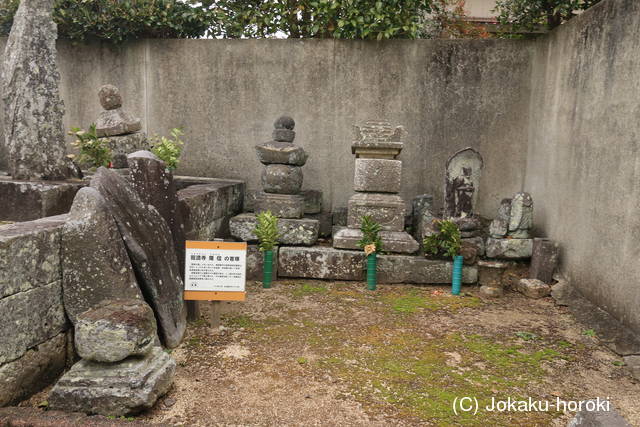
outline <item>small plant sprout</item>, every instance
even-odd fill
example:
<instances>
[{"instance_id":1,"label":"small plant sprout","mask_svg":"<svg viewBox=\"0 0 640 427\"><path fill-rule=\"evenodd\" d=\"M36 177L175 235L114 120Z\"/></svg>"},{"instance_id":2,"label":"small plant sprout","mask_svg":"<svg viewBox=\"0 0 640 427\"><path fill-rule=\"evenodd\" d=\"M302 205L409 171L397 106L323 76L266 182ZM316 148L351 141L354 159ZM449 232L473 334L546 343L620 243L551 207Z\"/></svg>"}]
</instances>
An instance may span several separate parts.
<instances>
[{"instance_id":1,"label":"small plant sprout","mask_svg":"<svg viewBox=\"0 0 640 427\"><path fill-rule=\"evenodd\" d=\"M459 254L461 247L461 235L458 227L453 221L447 220L436 220L433 221L434 233L425 237L423 241L423 246L425 253L433 256L442 257L447 257L452 258Z\"/></svg>"},{"instance_id":2,"label":"small plant sprout","mask_svg":"<svg viewBox=\"0 0 640 427\"><path fill-rule=\"evenodd\" d=\"M262 212L257 215L257 222L254 231L259 241L259 247L260 251L272 251L277 244L280 237L278 233L278 218L269 211Z\"/></svg>"},{"instance_id":3,"label":"small plant sprout","mask_svg":"<svg viewBox=\"0 0 640 427\"><path fill-rule=\"evenodd\" d=\"M369 216L362 216L361 230L363 234L362 239L358 242L358 246L364 250L367 256L374 252L378 253L382 251L382 242L379 236L379 232L381 231L381 225L376 222Z\"/></svg>"},{"instance_id":4,"label":"small plant sprout","mask_svg":"<svg viewBox=\"0 0 640 427\"><path fill-rule=\"evenodd\" d=\"M184 142L179 138L183 135L183 131L179 128L173 128L170 133L172 138L167 138L163 136L154 135L150 140L152 149L151 150L156 156L165 162L167 169L171 170L175 170L179 162L179 158L182 153Z\"/></svg>"},{"instance_id":5,"label":"small plant sprout","mask_svg":"<svg viewBox=\"0 0 640 427\"><path fill-rule=\"evenodd\" d=\"M76 160L81 164L87 165L90 168L103 166L108 167L112 159L112 154L107 141L104 139L98 138L95 124L91 124L87 131L74 126L68 134L76 137L76 140L71 144L78 149L79 153Z\"/></svg>"}]
</instances>

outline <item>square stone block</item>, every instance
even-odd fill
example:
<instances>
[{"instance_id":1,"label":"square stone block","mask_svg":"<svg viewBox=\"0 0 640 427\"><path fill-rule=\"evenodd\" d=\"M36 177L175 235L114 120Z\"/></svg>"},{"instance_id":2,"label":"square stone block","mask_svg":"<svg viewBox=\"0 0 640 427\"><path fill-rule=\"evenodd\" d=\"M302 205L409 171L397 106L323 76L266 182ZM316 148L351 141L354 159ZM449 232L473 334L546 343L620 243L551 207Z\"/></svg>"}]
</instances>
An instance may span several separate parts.
<instances>
[{"instance_id":1,"label":"square stone block","mask_svg":"<svg viewBox=\"0 0 640 427\"><path fill-rule=\"evenodd\" d=\"M290 195L288 194L279 194L260 192L256 196L254 209L256 213L268 211L280 218L302 218L304 214L305 201L303 196L299 194Z\"/></svg>"},{"instance_id":2,"label":"square stone block","mask_svg":"<svg viewBox=\"0 0 640 427\"><path fill-rule=\"evenodd\" d=\"M382 241L384 253L385 252L410 254L419 250L419 244L407 232L399 232L383 231L379 233ZM334 233L333 240L333 247L341 249L360 249L358 243L362 238L362 233L359 229L345 228L340 228Z\"/></svg>"},{"instance_id":3,"label":"square stone block","mask_svg":"<svg viewBox=\"0 0 640 427\"><path fill-rule=\"evenodd\" d=\"M401 186L402 161L397 160L373 159L359 158L355 162L354 190L361 192L372 192L395 193L400 192Z\"/></svg>"},{"instance_id":4,"label":"square stone block","mask_svg":"<svg viewBox=\"0 0 640 427\"><path fill-rule=\"evenodd\" d=\"M278 218L278 231L280 236L279 243L290 245L313 245L317 241L319 233L319 220L304 218L300 219ZM257 221L256 214L245 213L234 217L229 221L230 232L233 237L245 241L254 242L258 240L254 232Z\"/></svg>"},{"instance_id":5,"label":"square stone block","mask_svg":"<svg viewBox=\"0 0 640 427\"><path fill-rule=\"evenodd\" d=\"M533 239L497 239L489 237L486 242L486 255L488 258L509 259L521 259L530 258L532 254L533 244Z\"/></svg>"},{"instance_id":6,"label":"square stone block","mask_svg":"<svg viewBox=\"0 0 640 427\"><path fill-rule=\"evenodd\" d=\"M379 283L403 283L426 284L450 284L452 279L453 265L453 261L427 259L421 256L393 255L382 255L378 257L378 279ZM467 284L472 284L477 282L478 276L477 266L463 266L462 283Z\"/></svg>"},{"instance_id":7,"label":"square stone block","mask_svg":"<svg viewBox=\"0 0 640 427\"><path fill-rule=\"evenodd\" d=\"M0 208L0 221L30 221L40 218L63 214L68 212L78 190L87 184L83 181L78 180L70 181L19 181L3 177L0 180L0 200L3 204Z\"/></svg>"},{"instance_id":8,"label":"square stone block","mask_svg":"<svg viewBox=\"0 0 640 427\"><path fill-rule=\"evenodd\" d=\"M347 225L349 228L360 229L362 217L366 215L371 216L373 220L380 224L385 231L403 231L406 210L404 202L399 196L394 194L374 193L357 193L349 199Z\"/></svg>"},{"instance_id":9,"label":"square stone block","mask_svg":"<svg viewBox=\"0 0 640 427\"><path fill-rule=\"evenodd\" d=\"M314 246L312 247L280 247L278 258L278 273L279 277L307 278L337 280L365 280L365 255L363 251L348 251L325 247Z\"/></svg>"},{"instance_id":10,"label":"square stone block","mask_svg":"<svg viewBox=\"0 0 640 427\"><path fill-rule=\"evenodd\" d=\"M322 191L318 190L304 190L300 192L303 196L305 201L305 214L316 214L322 212L322 203L323 195Z\"/></svg>"}]
</instances>

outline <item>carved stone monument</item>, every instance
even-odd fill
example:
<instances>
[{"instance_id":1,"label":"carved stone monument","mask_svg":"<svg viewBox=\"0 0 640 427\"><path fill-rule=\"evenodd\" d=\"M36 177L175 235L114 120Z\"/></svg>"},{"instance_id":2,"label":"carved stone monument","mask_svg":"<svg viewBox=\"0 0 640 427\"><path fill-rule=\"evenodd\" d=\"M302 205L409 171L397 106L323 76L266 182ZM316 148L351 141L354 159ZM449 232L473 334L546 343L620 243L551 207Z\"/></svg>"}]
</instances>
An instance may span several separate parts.
<instances>
[{"instance_id":1,"label":"carved stone monument","mask_svg":"<svg viewBox=\"0 0 640 427\"><path fill-rule=\"evenodd\" d=\"M127 155L140 150L149 150L150 147L145 133L141 131L141 121L122 109L122 97L117 87L108 84L102 86L99 90L98 95L101 105L105 109L100 114L96 122L96 135L102 139L106 140L112 152L112 164L113 168L128 168Z\"/></svg>"},{"instance_id":2,"label":"carved stone monument","mask_svg":"<svg viewBox=\"0 0 640 427\"><path fill-rule=\"evenodd\" d=\"M483 161L482 156L475 150L469 147L457 152L447 161L446 168L444 211L444 218L462 218L472 216L474 212L475 205L477 200Z\"/></svg>"},{"instance_id":3,"label":"carved stone monument","mask_svg":"<svg viewBox=\"0 0 640 427\"><path fill-rule=\"evenodd\" d=\"M273 140L256 146L256 151L258 159L264 166L261 178L262 190L256 193L253 207L256 214L261 212L269 211L279 218L278 225L281 244L298 245L312 245L316 243L319 233L319 223L318 219L303 218L305 211L310 210L305 208L305 194L301 190L303 179L302 166L306 163L308 156L304 149L293 144L295 137L295 122L291 117L283 116L274 121ZM257 240L254 230L256 223L256 215L248 212L231 218L229 225L231 235L238 239L251 242ZM321 199L321 194L313 196ZM316 206L313 210L321 209Z\"/></svg>"},{"instance_id":4,"label":"carved stone monument","mask_svg":"<svg viewBox=\"0 0 640 427\"><path fill-rule=\"evenodd\" d=\"M533 201L531 195L525 192L518 192L510 199L503 199L496 218L492 222L489 229L490 236L487 240L487 256L493 258L503 258L507 259L516 258L531 258L533 247L533 241L530 237L530 230L533 224Z\"/></svg>"},{"instance_id":5,"label":"carved stone monument","mask_svg":"<svg viewBox=\"0 0 640 427\"><path fill-rule=\"evenodd\" d=\"M69 175L68 161L66 154L65 134L63 125L64 105L59 92L59 72L57 67L55 42L57 37L57 28L51 17L53 3L48 0L22 0L15 15L12 28L6 45L2 68L2 96L4 103L3 115L5 143L8 148L10 173L15 180L53 180L66 179Z\"/></svg>"},{"instance_id":6,"label":"carved stone monument","mask_svg":"<svg viewBox=\"0 0 640 427\"><path fill-rule=\"evenodd\" d=\"M403 142L406 132L402 126L393 127L386 121L367 121L362 127L355 126L356 138L352 145L352 152L356 157L354 188L356 192L348 201L347 227L337 230L333 237L333 247L341 249L358 249L357 242L363 237L360 229L362 217L367 215L382 226L381 238L385 252L412 253L418 250L419 245L409 234L404 231L406 207L404 202L400 196L402 164L397 158L403 147Z\"/></svg>"}]
</instances>

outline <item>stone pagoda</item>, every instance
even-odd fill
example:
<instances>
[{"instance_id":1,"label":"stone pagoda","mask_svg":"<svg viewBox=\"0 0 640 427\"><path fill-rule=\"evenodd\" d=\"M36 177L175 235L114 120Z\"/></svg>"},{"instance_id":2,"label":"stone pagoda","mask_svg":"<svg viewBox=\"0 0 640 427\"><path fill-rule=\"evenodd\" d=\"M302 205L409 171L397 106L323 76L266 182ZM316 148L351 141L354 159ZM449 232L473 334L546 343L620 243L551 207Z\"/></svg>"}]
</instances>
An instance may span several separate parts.
<instances>
[{"instance_id":1,"label":"stone pagoda","mask_svg":"<svg viewBox=\"0 0 640 427\"><path fill-rule=\"evenodd\" d=\"M131 115L122 108L122 97L117 87L108 84L102 86L99 90L98 95L100 103L104 110L100 114L96 122L96 133L99 138L106 140L112 152L112 167L117 169L128 168L127 157L128 154L141 150L149 150L150 146L145 133L141 131L141 120Z\"/></svg>"},{"instance_id":2,"label":"stone pagoda","mask_svg":"<svg viewBox=\"0 0 640 427\"><path fill-rule=\"evenodd\" d=\"M256 151L258 159L264 166L261 178L262 190L256 194L254 204L255 213L269 211L279 218L278 226L281 244L292 245L312 245L317 241L319 232L319 221L315 219L303 218L305 211L305 197L301 189L303 181L302 166L306 163L308 156L303 148L293 144L295 137L295 122L291 117L283 116L274 121L273 140L256 146ZM256 215L252 213L245 213L230 219L230 231L232 236L244 241L256 241L257 239L253 231L256 223Z\"/></svg>"},{"instance_id":3,"label":"stone pagoda","mask_svg":"<svg viewBox=\"0 0 640 427\"><path fill-rule=\"evenodd\" d=\"M333 247L341 249L359 249L357 243L363 237L360 230L362 217L368 215L381 225L383 230L380 234L385 252L404 253L415 253L420 246L412 236L404 231L406 207L404 202L398 194L401 188L402 161L397 159L403 147L403 142L406 132L402 126L394 127L384 121L367 121L362 127L355 126L356 138L352 145L352 153L356 156L355 165L354 188L356 192L348 201L347 227L339 229L333 234Z\"/></svg>"}]
</instances>

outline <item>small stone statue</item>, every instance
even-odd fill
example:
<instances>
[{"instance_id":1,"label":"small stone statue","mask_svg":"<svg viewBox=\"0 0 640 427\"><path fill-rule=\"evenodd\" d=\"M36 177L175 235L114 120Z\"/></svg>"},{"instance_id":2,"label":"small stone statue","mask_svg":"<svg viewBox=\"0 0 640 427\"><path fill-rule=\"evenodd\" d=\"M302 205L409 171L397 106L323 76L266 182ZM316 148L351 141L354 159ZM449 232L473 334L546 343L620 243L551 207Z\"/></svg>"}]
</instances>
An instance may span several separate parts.
<instances>
[{"instance_id":1,"label":"small stone statue","mask_svg":"<svg viewBox=\"0 0 640 427\"><path fill-rule=\"evenodd\" d=\"M133 133L141 130L141 123L140 119L134 117L128 113L122 110L122 98L117 87L108 84L101 87L98 94L100 102L105 111L101 113L96 123L96 132L98 137L109 136L124 135Z\"/></svg>"},{"instance_id":2,"label":"small stone statue","mask_svg":"<svg viewBox=\"0 0 640 427\"><path fill-rule=\"evenodd\" d=\"M477 200L480 181L481 172L483 168L483 160L481 155L471 147L456 152L447 162L446 167L444 213L444 218L462 218L472 216L474 212L475 205Z\"/></svg>"}]
</instances>

